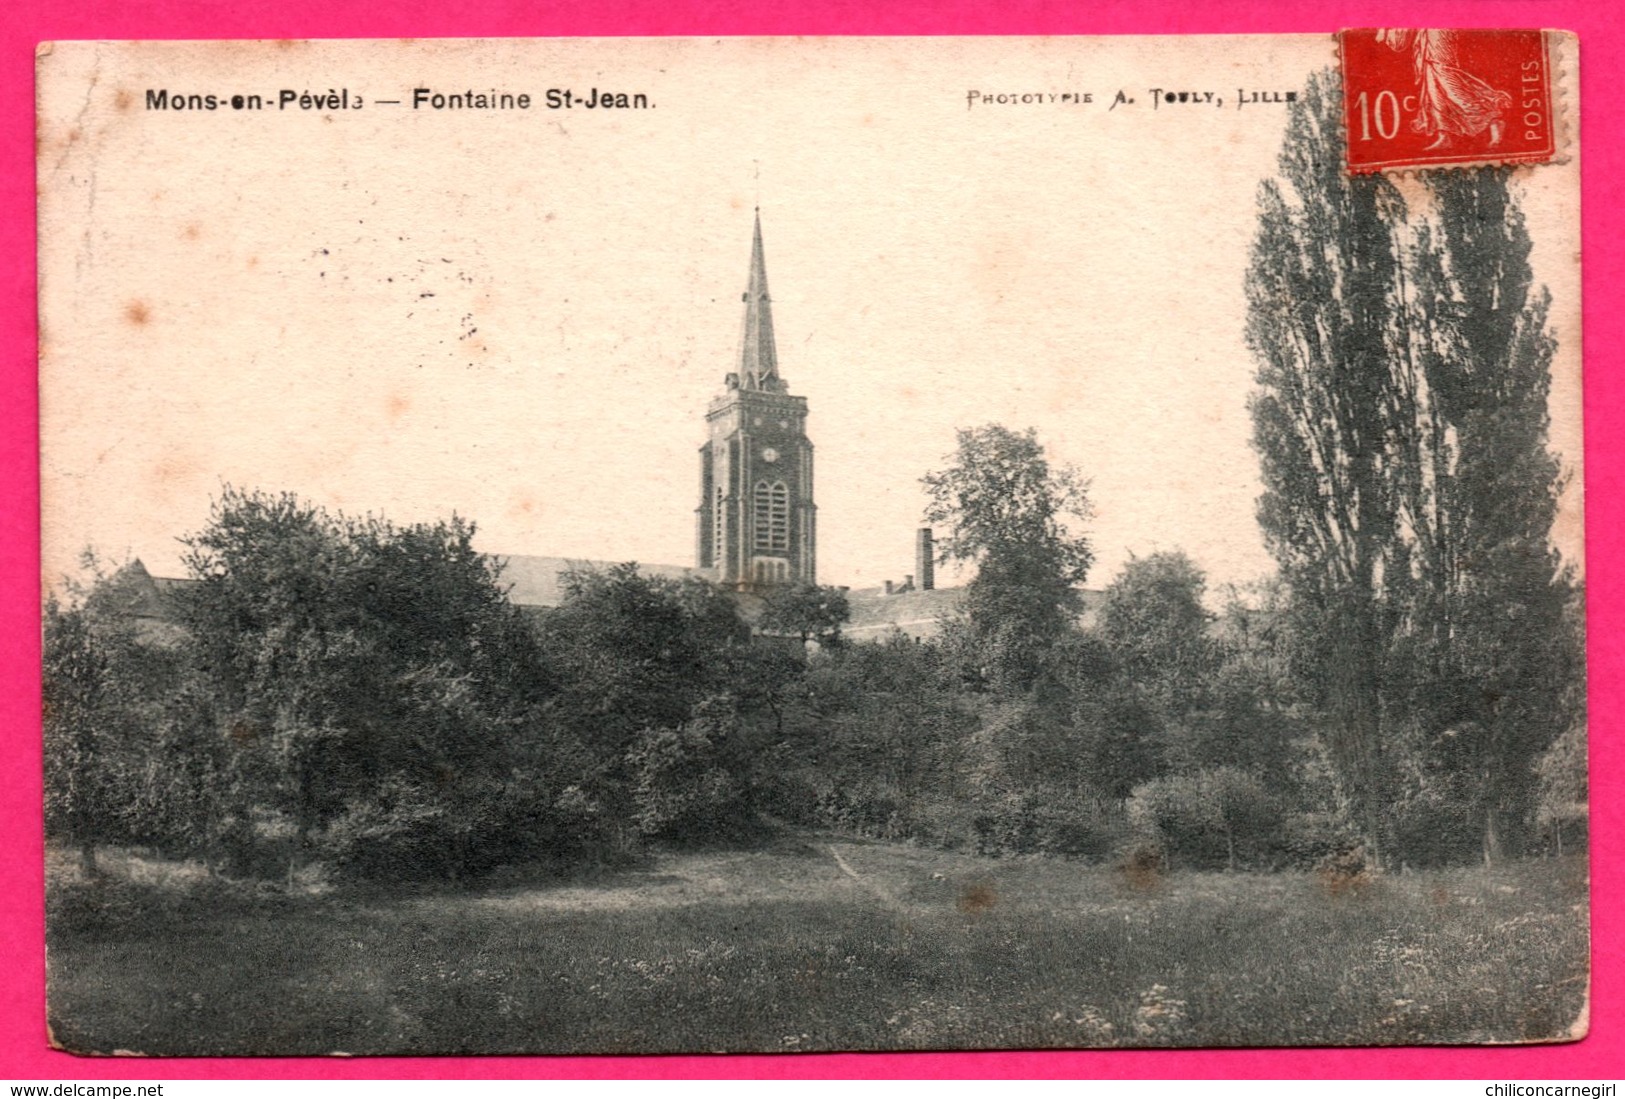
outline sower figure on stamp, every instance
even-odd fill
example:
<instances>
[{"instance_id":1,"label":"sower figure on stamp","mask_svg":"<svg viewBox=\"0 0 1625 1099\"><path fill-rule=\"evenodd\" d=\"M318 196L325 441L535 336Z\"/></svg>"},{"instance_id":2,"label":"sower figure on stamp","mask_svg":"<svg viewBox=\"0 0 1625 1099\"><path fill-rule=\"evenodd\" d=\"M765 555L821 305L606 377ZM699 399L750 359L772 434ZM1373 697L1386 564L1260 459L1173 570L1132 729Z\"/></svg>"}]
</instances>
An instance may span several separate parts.
<instances>
[{"instance_id":1,"label":"sower figure on stamp","mask_svg":"<svg viewBox=\"0 0 1625 1099\"><path fill-rule=\"evenodd\" d=\"M1499 91L1457 65L1456 31L1442 29L1426 30L1387 29L1378 32L1378 40L1396 51L1413 50L1415 76L1420 90L1417 100L1417 114L1410 124L1415 132L1435 135L1430 150L1449 145L1451 135L1476 136L1489 129L1489 146L1500 144L1504 113L1511 107L1512 99L1508 93Z\"/></svg>"}]
</instances>

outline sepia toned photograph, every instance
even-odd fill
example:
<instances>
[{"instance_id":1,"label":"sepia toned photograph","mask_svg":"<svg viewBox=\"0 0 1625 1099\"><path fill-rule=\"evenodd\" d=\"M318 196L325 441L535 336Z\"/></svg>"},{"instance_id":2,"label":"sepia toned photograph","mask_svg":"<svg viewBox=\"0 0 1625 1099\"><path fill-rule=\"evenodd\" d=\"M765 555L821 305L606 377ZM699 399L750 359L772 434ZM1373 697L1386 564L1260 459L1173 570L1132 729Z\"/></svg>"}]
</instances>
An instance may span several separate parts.
<instances>
[{"instance_id":1,"label":"sepia toned photograph","mask_svg":"<svg viewBox=\"0 0 1625 1099\"><path fill-rule=\"evenodd\" d=\"M1590 1001L1577 41L1561 32L1381 30L1273 37L47 42L37 53L47 1007L52 1045L82 1055L565 1054L1541 1043L1584 1038Z\"/></svg>"}]
</instances>

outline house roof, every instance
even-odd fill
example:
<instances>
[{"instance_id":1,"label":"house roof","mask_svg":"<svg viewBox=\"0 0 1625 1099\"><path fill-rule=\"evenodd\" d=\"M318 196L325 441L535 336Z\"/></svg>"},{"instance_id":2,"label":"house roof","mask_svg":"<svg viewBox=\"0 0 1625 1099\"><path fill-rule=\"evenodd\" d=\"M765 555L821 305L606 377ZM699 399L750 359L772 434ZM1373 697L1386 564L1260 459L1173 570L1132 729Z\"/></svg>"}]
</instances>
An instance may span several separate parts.
<instances>
[{"instance_id":1,"label":"house roof","mask_svg":"<svg viewBox=\"0 0 1625 1099\"><path fill-rule=\"evenodd\" d=\"M850 618L842 633L856 639L877 639L894 630L916 637L930 637L939 632L943 623L962 609L967 589L963 587L924 590L910 589L890 594L878 588L856 590L848 593ZM1086 626L1093 625L1104 594L1098 590L1076 589L1081 603L1079 623Z\"/></svg>"},{"instance_id":2,"label":"house roof","mask_svg":"<svg viewBox=\"0 0 1625 1099\"><path fill-rule=\"evenodd\" d=\"M963 604L965 588L944 588L925 590L916 589L887 595L882 589L865 589L848 592L850 619L842 629L843 635L858 639L876 639L896 629L912 636L926 636L935 634L943 621L958 611Z\"/></svg>"}]
</instances>

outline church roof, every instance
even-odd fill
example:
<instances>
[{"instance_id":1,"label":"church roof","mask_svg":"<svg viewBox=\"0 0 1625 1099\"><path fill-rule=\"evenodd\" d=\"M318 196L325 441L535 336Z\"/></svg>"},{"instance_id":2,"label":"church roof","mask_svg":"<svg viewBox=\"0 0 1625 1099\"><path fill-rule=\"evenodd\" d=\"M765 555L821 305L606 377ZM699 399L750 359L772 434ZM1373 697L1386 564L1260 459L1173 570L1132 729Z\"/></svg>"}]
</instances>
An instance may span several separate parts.
<instances>
[{"instance_id":1,"label":"church roof","mask_svg":"<svg viewBox=\"0 0 1625 1099\"><path fill-rule=\"evenodd\" d=\"M621 562L573 558L490 554L490 558L504 563L497 583L507 590L511 604L523 608L558 607L564 600L563 574L573 569L605 569ZM195 585L198 581L188 578L151 576L138 559L119 574L127 591L127 614L140 619L171 620L176 616L170 599L175 593ZM639 563L636 568L643 576L678 579L705 573L685 566Z\"/></svg>"},{"instance_id":2,"label":"church roof","mask_svg":"<svg viewBox=\"0 0 1625 1099\"><path fill-rule=\"evenodd\" d=\"M896 630L921 640L937 636L943 624L963 607L965 587L928 589L911 589L887 594L880 588L849 591L850 618L841 631L852 640L879 640ZM564 575L574 569L607 569L622 562L546 556L489 554L503 565L498 584L507 590L510 602L517 607L530 610L560 606L565 600ZM118 575L131 618L152 623L172 623L176 617L172 596L198 582L190 579L150 575L140 561L135 561ZM675 564L636 564L642 576L680 580L691 577L710 577L709 571ZM1090 625L1097 615L1103 592L1079 588L1082 603L1081 624Z\"/></svg>"},{"instance_id":3,"label":"church roof","mask_svg":"<svg viewBox=\"0 0 1625 1099\"><path fill-rule=\"evenodd\" d=\"M748 285L742 299L746 305L738 375L741 388L782 391L782 383L779 378L774 331L765 265L760 215L758 209L755 221Z\"/></svg>"},{"instance_id":4,"label":"church roof","mask_svg":"<svg viewBox=\"0 0 1625 1099\"><path fill-rule=\"evenodd\" d=\"M491 554L490 557L503 563L498 584L508 589L510 603L523 608L557 607L563 603L565 596L563 575L573 569L606 569L621 562L541 556ZM703 572L694 568L675 565L637 563L640 575L678 580L693 576L704 576Z\"/></svg>"}]
</instances>

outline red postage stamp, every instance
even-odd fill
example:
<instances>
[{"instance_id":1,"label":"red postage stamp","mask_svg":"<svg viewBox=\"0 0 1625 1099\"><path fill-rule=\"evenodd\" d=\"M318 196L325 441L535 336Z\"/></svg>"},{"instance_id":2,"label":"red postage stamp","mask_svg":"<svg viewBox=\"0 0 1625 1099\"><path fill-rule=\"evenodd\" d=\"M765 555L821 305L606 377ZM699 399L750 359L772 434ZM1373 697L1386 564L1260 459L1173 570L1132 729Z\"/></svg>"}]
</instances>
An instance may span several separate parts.
<instances>
[{"instance_id":1,"label":"red postage stamp","mask_svg":"<svg viewBox=\"0 0 1625 1099\"><path fill-rule=\"evenodd\" d=\"M1351 172L1490 164L1540 163L1555 159L1558 143L1550 57L1545 34L1541 30L1353 29L1340 32L1347 140L1347 165Z\"/></svg>"}]
</instances>

